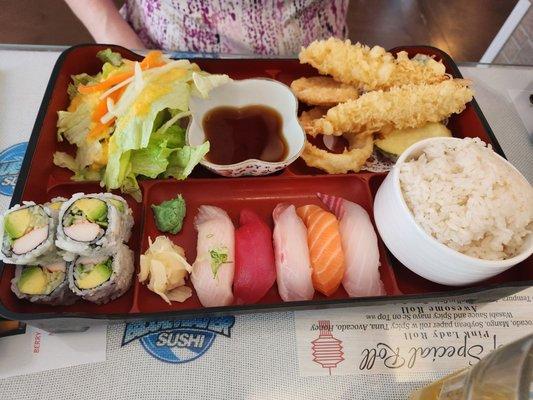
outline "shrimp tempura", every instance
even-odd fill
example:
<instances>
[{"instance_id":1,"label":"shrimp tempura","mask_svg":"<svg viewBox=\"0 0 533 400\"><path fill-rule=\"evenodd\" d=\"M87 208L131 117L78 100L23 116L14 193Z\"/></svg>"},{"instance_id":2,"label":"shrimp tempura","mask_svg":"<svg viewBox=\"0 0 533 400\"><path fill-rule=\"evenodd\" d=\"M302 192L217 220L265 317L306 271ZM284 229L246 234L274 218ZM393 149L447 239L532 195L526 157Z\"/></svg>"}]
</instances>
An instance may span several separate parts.
<instances>
[{"instance_id":1,"label":"shrimp tempura","mask_svg":"<svg viewBox=\"0 0 533 400\"><path fill-rule=\"evenodd\" d=\"M394 86L399 86L407 84L429 84L439 82L447 78L444 65L428 56L419 54L410 59L405 51L399 52L396 57L379 46L369 47L359 43L353 44L348 40L344 41L336 38L331 38L327 40L315 41L301 51L299 57L301 63L307 63L313 66L323 75L331 75L336 81L353 85L365 91L381 89L386 90Z\"/></svg>"},{"instance_id":2,"label":"shrimp tempura","mask_svg":"<svg viewBox=\"0 0 533 400\"><path fill-rule=\"evenodd\" d=\"M366 93L357 99L346 102L329 109L324 117L314 120L305 131L313 137L319 134L339 136L347 132L352 132L360 134L377 132L386 129L401 129L418 127L430 122L440 122L454 113L460 113L465 109L465 105L473 99L473 91L469 86L472 82L462 79L453 79L434 84L411 84L392 88L388 91L374 91Z\"/></svg>"}]
</instances>

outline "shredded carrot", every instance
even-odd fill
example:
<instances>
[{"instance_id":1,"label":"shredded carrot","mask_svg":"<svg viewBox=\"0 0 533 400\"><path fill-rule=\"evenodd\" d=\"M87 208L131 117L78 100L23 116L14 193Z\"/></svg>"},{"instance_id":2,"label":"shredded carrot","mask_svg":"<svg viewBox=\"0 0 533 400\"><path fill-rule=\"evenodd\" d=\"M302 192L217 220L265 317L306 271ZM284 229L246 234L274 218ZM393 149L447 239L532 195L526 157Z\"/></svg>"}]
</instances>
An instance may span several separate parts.
<instances>
[{"instance_id":1,"label":"shredded carrot","mask_svg":"<svg viewBox=\"0 0 533 400\"><path fill-rule=\"evenodd\" d=\"M108 96L100 101L97 105L93 111L91 118L93 122L99 122L102 117L108 112L107 105L107 98L111 98L115 104L117 102L125 91L126 87L123 87L113 92Z\"/></svg>"},{"instance_id":2,"label":"shredded carrot","mask_svg":"<svg viewBox=\"0 0 533 400\"><path fill-rule=\"evenodd\" d=\"M87 137L88 140L99 140L108 136L108 130L110 126L114 123L114 117L113 119L104 124L100 122L96 122L94 126L88 134Z\"/></svg>"},{"instance_id":3,"label":"shredded carrot","mask_svg":"<svg viewBox=\"0 0 533 400\"><path fill-rule=\"evenodd\" d=\"M162 57L162 52L157 50L153 50L153 51L148 52L144 59L141 61L140 65L142 70L148 69L161 66L165 64L165 63Z\"/></svg>"},{"instance_id":4,"label":"shredded carrot","mask_svg":"<svg viewBox=\"0 0 533 400\"><path fill-rule=\"evenodd\" d=\"M92 121L96 122L100 120L102 116L104 116L107 112L107 98L103 98L95 107L91 116Z\"/></svg>"},{"instance_id":5,"label":"shredded carrot","mask_svg":"<svg viewBox=\"0 0 533 400\"><path fill-rule=\"evenodd\" d=\"M105 98L107 98L108 97L112 99L115 104L120 98L125 91L126 89L126 87L122 87L113 92Z\"/></svg>"},{"instance_id":6,"label":"shredded carrot","mask_svg":"<svg viewBox=\"0 0 533 400\"><path fill-rule=\"evenodd\" d=\"M125 72L113 75L108 78L100 83L88 86L84 85L79 85L78 88L79 93L85 94L92 93L104 90L109 88L129 78L134 75L133 71L129 72Z\"/></svg>"},{"instance_id":7,"label":"shredded carrot","mask_svg":"<svg viewBox=\"0 0 533 400\"><path fill-rule=\"evenodd\" d=\"M85 94L92 93L105 90L133 76L135 71L125 72L116 74L111 76L105 80L97 84L91 85L79 85L78 88L79 93ZM162 57L162 51L150 51L141 62L140 65L141 69L144 70L161 66L165 64L165 62Z\"/></svg>"}]
</instances>

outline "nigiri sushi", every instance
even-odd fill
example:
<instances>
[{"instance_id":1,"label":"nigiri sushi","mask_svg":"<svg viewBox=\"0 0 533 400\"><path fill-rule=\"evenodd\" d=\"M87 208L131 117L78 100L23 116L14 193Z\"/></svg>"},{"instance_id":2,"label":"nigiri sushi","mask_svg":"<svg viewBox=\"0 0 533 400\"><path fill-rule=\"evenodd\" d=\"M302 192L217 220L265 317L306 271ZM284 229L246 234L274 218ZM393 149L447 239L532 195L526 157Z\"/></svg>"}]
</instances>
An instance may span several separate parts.
<instances>
[{"instance_id":1,"label":"nigiri sushi","mask_svg":"<svg viewBox=\"0 0 533 400\"><path fill-rule=\"evenodd\" d=\"M314 291L311 275L312 275L311 264L307 242L307 231L304 224L296 212L294 205L284 204L277 204L273 212L273 217L275 225L273 235L278 292L284 301L300 301L313 299Z\"/></svg>"},{"instance_id":2,"label":"nigiri sushi","mask_svg":"<svg viewBox=\"0 0 533 400\"><path fill-rule=\"evenodd\" d=\"M276 279L276 274L272 241L272 232L270 228L254 211L247 209L243 209L240 213L239 227L235 232L235 272L233 286L235 301L238 304L251 304L255 303L261 299L273 285Z\"/></svg>"},{"instance_id":3,"label":"nigiri sushi","mask_svg":"<svg viewBox=\"0 0 533 400\"><path fill-rule=\"evenodd\" d=\"M212 307L229 305L233 302L232 283L233 285L235 255L234 250L234 226L226 212L218 207L204 205L199 207L195 222L195 227L198 233L197 248L197 257L192 267L191 279L201 304L205 307Z\"/></svg>"},{"instance_id":4,"label":"nigiri sushi","mask_svg":"<svg viewBox=\"0 0 533 400\"><path fill-rule=\"evenodd\" d=\"M307 228L307 234L311 265L313 270L312 279L315 289L328 296L334 293L338 288L343 278L345 267L344 253L342 247L338 221L334 215L315 205L306 205L298 208L297 213L302 219Z\"/></svg>"},{"instance_id":5,"label":"nigiri sushi","mask_svg":"<svg viewBox=\"0 0 533 400\"><path fill-rule=\"evenodd\" d=\"M377 296L386 294L379 272L379 253L376 233L367 212L359 205L339 197L327 195L318 193L318 196L322 201L339 219L340 232L346 259L346 268L342 282L343 286L350 297L371 296Z\"/></svg>"}]
</instances>

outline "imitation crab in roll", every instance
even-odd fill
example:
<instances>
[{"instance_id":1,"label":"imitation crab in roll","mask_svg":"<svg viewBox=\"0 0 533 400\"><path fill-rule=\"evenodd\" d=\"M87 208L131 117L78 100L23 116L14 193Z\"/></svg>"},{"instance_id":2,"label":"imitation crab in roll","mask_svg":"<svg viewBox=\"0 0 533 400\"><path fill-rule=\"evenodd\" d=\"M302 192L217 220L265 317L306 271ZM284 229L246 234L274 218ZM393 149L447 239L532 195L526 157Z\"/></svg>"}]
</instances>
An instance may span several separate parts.
<instances>
[{"instance_id":1,"label":"imitation crab in roll","mask_svg":"<svg viewBox=\"0 0 533 400\"><path fill-rule=\"evenodd\" d=\"M126 210L127 202L120 202L103 194L89 194L77 193L62 205L59 214L59 222L57 233L56 246L73 255L68 259L73 259L75 254L90 257L113 254L119 244L123 242L130 233L124 229L123 215L131 216L131 210Z\"/></svg>"},{"instance_id":2,"label":"imitation crab in roll","mask_svg":"<svg viewBox=\"0 0 533 400\"><path fill-rule=\"evenodd\" d=\"M48 208L31 202L26 202L22 205L17 205L13 207L4 214L3 220L0 224L1 228L2 245L1 258L5 263L24 265L35 263L44 258L51 252L55 252L54 239L55 222Z\"/></svg>"}]
</instances>

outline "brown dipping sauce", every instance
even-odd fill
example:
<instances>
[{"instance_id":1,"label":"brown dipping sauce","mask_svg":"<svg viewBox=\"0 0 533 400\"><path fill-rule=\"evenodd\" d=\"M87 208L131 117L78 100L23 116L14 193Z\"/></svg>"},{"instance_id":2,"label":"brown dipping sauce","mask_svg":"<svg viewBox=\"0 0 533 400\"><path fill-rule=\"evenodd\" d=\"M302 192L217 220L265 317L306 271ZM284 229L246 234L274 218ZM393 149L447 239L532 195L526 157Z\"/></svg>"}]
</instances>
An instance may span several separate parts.
<instances>
[{"instance_id":1,"label":"brown dipping sauce","mask_svg":"<svg viewBox=\"0 0 533 400\"><path fill-rule=\"evenodd\" d=\"M250 159L257 159L270 162L278 162L283 160L287 157L288 147L282 132L282 117L276 110L270 107L261 105L251 105L240 108L228 106L217 107L207 112L203 119L203 128L206 138L210 143L210 150L206 156L207 161L220 165L225 165L237 163Z\"/></svg>"}]
</instances>

